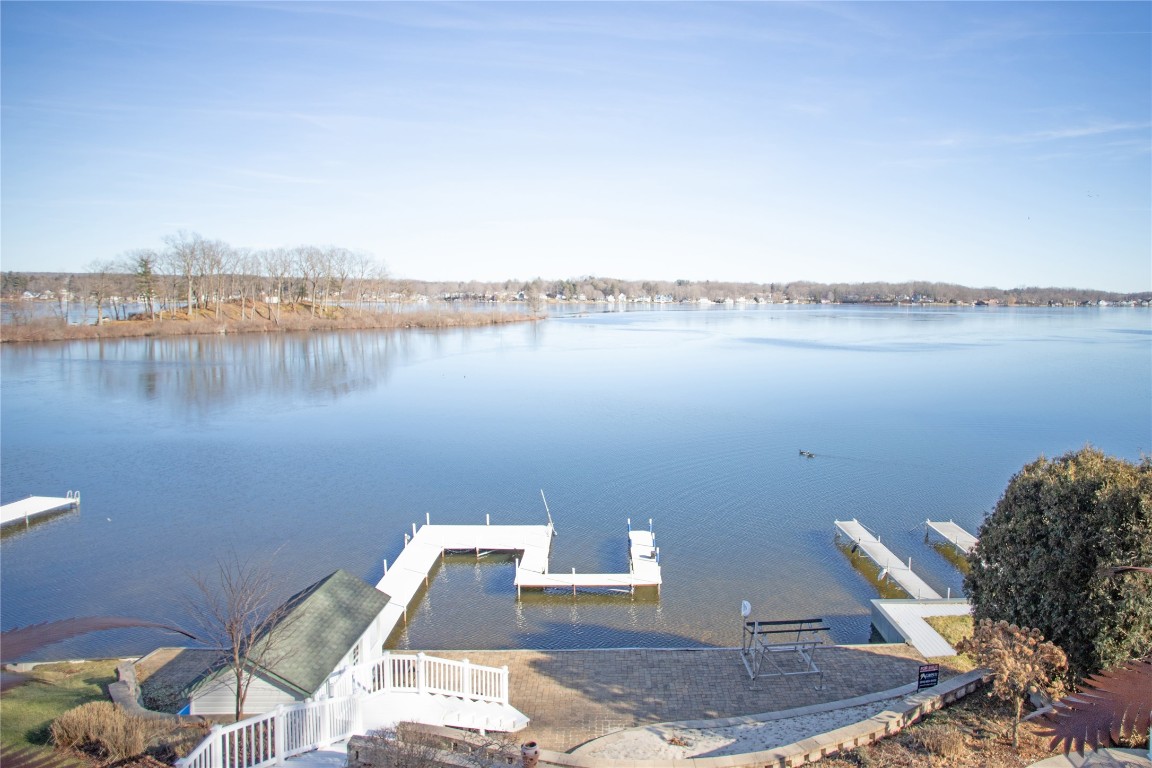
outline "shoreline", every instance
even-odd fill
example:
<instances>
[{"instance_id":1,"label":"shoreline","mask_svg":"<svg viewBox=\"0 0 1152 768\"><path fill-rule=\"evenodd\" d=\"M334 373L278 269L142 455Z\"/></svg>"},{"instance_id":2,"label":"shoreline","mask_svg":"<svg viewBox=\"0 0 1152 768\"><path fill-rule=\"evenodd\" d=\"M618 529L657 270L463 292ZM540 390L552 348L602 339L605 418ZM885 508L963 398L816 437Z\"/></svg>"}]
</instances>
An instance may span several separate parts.
<instances>
[{"instance_id":1,"label":"shoreline","mask_svg":"<svg viewBox=\"0 0 1152 768\"><path fill-rule=\"evenodd\" d=\"M125 320L107 320L98 324L72 325L60 318L46 318L17 323L7 322L0 325L0 343L24 343L151 338L168 338L189 336L338 331L353 330L434 330L496 326L543 320L545 316L523 313L457 311L367 312L355 314L342 308L328 308L314 315L305 303L293 308L284 307L277 318L269 305L241 307L232 304L222 306L219 318L213 310L198 310L190 316L185 312L154 321L140 316Z\"/></svg>"}]
</instances>

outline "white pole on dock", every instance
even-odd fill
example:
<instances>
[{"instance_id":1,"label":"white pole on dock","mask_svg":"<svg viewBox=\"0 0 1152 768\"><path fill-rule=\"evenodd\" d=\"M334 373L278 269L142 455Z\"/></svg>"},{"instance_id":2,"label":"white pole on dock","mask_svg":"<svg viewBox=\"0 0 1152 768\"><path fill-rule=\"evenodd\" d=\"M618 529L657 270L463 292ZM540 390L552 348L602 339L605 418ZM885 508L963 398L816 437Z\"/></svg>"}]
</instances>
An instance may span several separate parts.
<instances>
[{"instance_id":1,"label":"white pole on dock","mask_svg":"<svg viewBox=\"0 0 1152 768\"><path fill-rule=\"evenodd\" d=\"M486 514L486 526L490 526L490 514Z\"/></svg>"},{"instance_id":2,"label":"white pole on dock","mask_svg":"<svg viewBox=\"0 0 1152 768\"><path fill-rule=\"evenodd\" d=\"M416 523L414 521L412 524L412 533L413 539L416 535L417 531Z\"/></svg>"},{"instance_id":3,"label":"white pole on dock","mask_svg":"<svg viewBox=\"0 0 1152 768\"><path fill-rule=\"evenodd\" d=\"M388 574L387 573L388 567L388 560L384 558L383 563L383 567L384 575Z\"/></svg>"},{"instance_id":4,"label":"white pole on dock","mask_svg":"<svg viewBox=\"0 0 1152 768\"><path fill-rule=\"evenodd\" d=\"M555 530L545 495L543 489L540 489L540 493L542 497L546 510L549 527Z\"/></svg>"},{"instance_id":5,"label":"white pole on dock","mask_svg":"<svg viewBox=\"0 0 1152 768\"><path fill-rule=\"evenodd\" d=\"M430 513L428 512L426 512L426 524L429 524L430 526Z\"/></svg>"}]
</instances>

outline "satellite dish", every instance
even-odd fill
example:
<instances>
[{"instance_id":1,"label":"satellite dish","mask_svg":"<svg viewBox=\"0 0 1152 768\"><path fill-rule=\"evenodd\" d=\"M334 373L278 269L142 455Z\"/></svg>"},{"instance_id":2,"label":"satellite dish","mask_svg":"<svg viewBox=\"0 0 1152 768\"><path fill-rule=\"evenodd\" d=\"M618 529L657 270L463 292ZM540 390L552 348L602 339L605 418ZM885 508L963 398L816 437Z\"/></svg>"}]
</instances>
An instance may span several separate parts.
<instances>
[{"instance_id":1,"label":"satellite dish","mask_svg":"<svg viewBox=\"0 0 1152 768\"><path fill-rule=\"evenodd\" d=\"M746 600L741 601L741 613L744 618L750 616L752 608L750 603Z\"/></svg>"}]
</instances>

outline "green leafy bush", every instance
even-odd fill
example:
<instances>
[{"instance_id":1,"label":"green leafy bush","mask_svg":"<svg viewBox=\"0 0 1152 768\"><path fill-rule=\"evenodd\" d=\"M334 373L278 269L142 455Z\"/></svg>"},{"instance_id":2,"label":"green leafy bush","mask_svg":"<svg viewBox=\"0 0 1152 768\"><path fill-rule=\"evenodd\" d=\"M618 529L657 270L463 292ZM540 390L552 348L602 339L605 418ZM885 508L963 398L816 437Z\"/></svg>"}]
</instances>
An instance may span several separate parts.
<instances>
[{"instance_id":1,"label":"green leafy bush","mask_svg":"<svg viewBox=\"0 0 1152 768\"><path fill-rule=\"evenodd\" d=\"M1152 654L1152 575L1123 567L1152 565L1152 460L1146 458L1137 465L1088 447L1050 461L1042 457L1015 474L993 511L980 527L978 544L969 557L970 571L964 582L977 619L1004 620L1020 626L1034 627L1066 652L1070 671L1077 680L1107 667Z\"/></svg>"}]
</instances>

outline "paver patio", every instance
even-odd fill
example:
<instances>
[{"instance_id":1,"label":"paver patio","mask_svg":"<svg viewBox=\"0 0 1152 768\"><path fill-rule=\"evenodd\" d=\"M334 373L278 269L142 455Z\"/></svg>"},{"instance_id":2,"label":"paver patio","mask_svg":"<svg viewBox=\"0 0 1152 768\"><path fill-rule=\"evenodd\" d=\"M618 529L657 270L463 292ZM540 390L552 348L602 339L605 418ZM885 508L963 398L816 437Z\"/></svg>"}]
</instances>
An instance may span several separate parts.
<instances>
[{"instance_id":1,"label":"paver patio","mask_svg":"<svg viewBox=\"0 0 1152 768\"><path fill-rule=\"evenodd\" d=\"M563 752L594 738L626 728L649 723L744 716L830 702L895 688L915 681L923 657L908 645L824 646L817 651L816 662L824 673L821 681L817 676L763 677L751 682L736 649L651 650L647 649L459 651L428 651L437 656L454 659L468 659L475 664L510 667L511 704L532 719L527 729L514 735L518 742L535 740L544 748Z\"/></svg>"}]
</instances>

